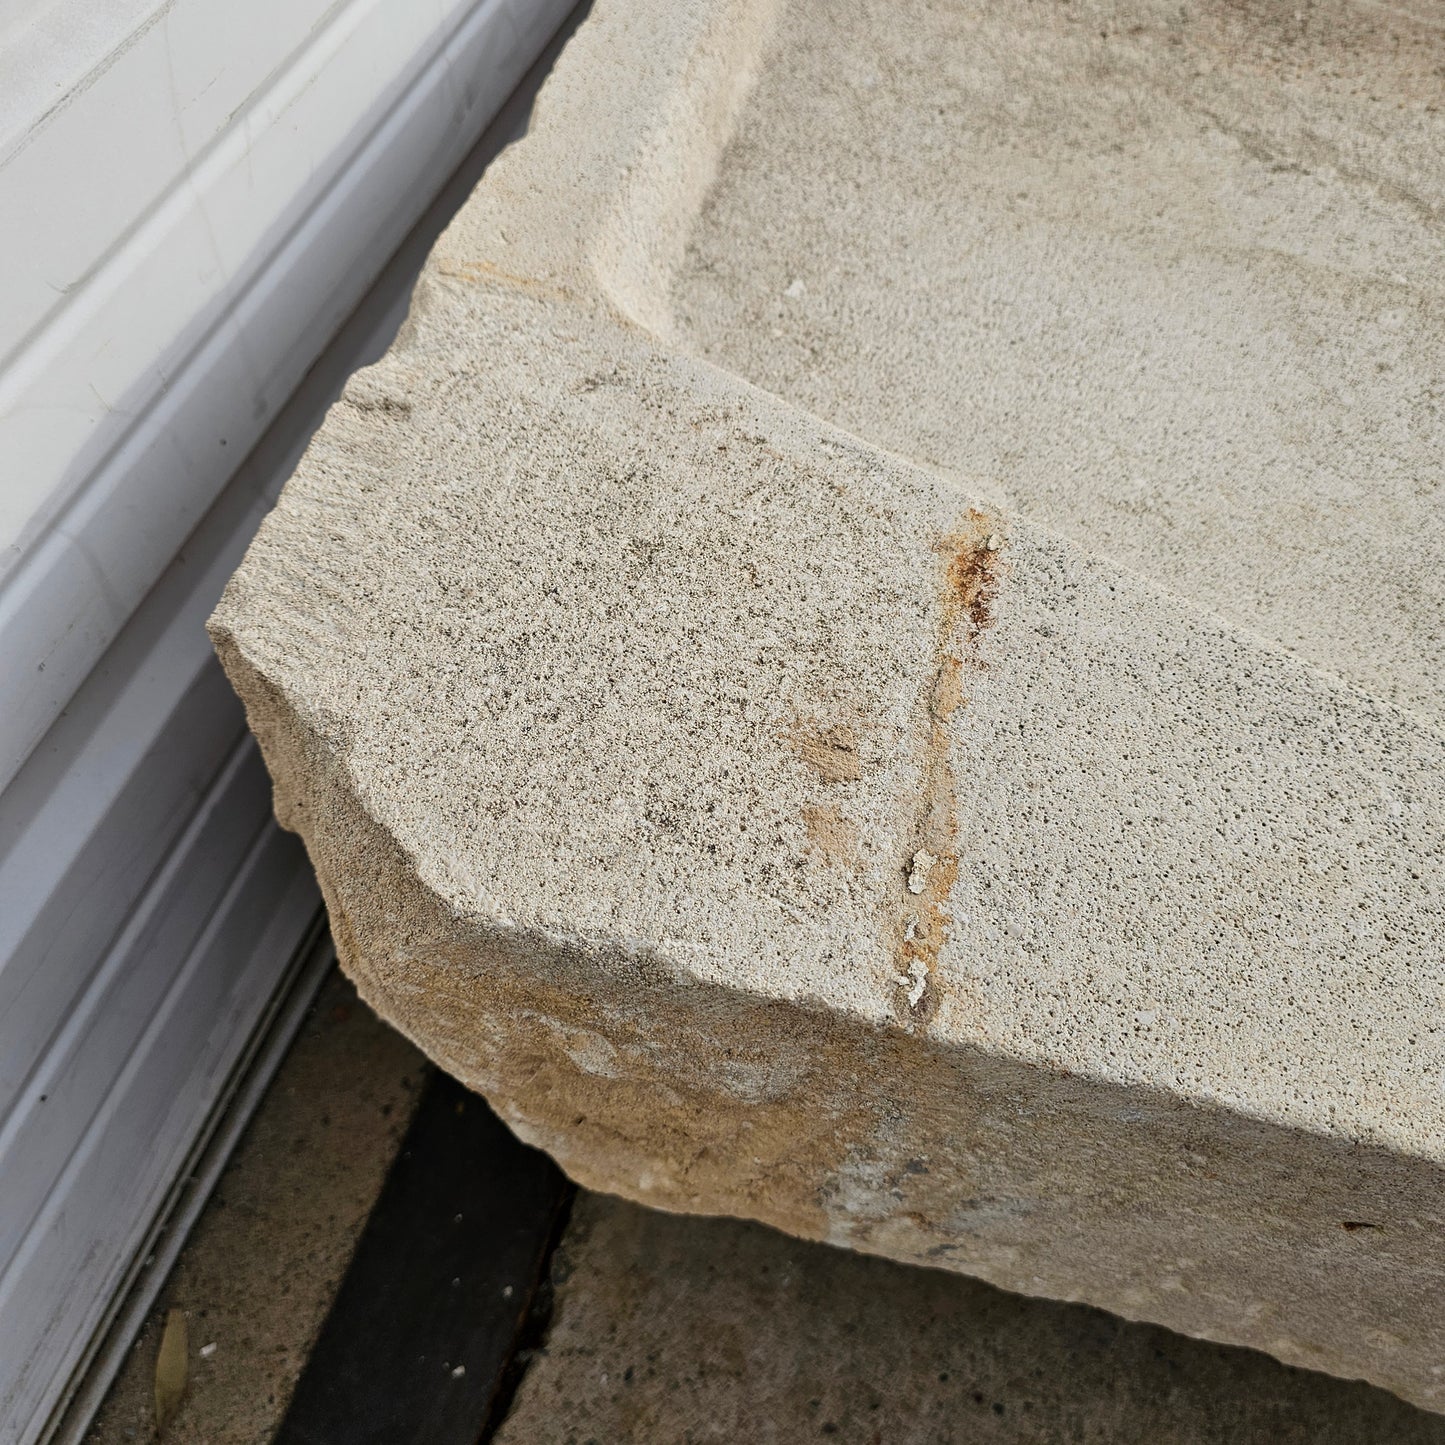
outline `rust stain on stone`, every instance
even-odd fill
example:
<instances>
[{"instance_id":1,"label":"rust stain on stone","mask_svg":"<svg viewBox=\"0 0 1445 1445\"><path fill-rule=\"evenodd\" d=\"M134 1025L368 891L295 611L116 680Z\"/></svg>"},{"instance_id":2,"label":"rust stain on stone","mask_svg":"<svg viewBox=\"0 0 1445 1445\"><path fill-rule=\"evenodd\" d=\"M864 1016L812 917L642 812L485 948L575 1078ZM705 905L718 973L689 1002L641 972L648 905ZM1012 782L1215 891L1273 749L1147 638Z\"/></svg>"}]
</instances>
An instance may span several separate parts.
<instances>
[{"instance_id":1,"label":"rust stain on stone","mask_svg":"<svg viewBox=\"0 0 1445 1445\"><path fill-rule=\"evenodd\" d=\"M968 526L944 537L936 547L946 561L942 602L942 649L946 651L961 622L966 620L970 636L991 625L993 604L997 593L1003 544L1002 534L990 530L990 519L975 509L970 509Z\"/></svg>"},{"instance_id":2,"label":"rust stain on stone","mask_svg":"<svg viewBox=\"0 0 1445 1445\"><path fill-rule=\"evenodd\" d=\"M840 724L820 730L799 729L792 738L798 757L817 772L823 783L855 782L863 777L857 734L850 725Z\"/></svg>"},{"instance_id":3,"label":"rust stain on stone","mask_svg":"<svg viewBox=\"0 0 1445 1445\"><path fill-rule=\"evenodd\" d=\"M903 1020L926 1023L937 1010L941 992L937 966L949 925L948 902L959 871L957 844L957 781L950 748L951 722L966 700L963 689L964 669L983 665L971 652L975 637L990 625L1002 566L1002 537L986 514L972 508L963 523L935 546L942 560L936 669L922 697L924 749L922 798L900 868L901 917L896 925L897 1011Z\"/></svg>"},{"instance_id":4,"label":"rust stain on stone","mask_svg":"<svg viewBox=\"0 0 1445 1445\"><path fill-rule=\"evenodd\" d=\"M857 825L833 804L807 806L804 810L803 816L808 838L831 862L852 868L857 865L859 846Z\"/></svg>"}]
</instances>

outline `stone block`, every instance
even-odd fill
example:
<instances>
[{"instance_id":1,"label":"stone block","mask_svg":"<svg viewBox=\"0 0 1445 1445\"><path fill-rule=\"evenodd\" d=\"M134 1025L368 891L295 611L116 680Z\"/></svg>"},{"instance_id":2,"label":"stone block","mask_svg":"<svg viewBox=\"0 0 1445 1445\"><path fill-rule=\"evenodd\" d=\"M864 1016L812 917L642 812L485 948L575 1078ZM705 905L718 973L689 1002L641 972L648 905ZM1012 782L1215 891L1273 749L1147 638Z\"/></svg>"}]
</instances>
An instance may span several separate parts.
<instances>
[{"instance_id":1,"label":"stone block","mask_svg":"<svg viewBox=\"0 0 1445 1445\"><path fill-rule=\"evenodd\" d=\"M899 18L916 79L965 69L941 124L867 106L892 83L814 79L830 121L812 149L766 152L800 101L778 78L830 8L624 0L596 5L543 88L528 134L495 163L433 252L396 345L346 387L228 589L211 630L275 778L278 815L310 848L343 962L371 1004L584 1184L670 1210L723 1214L1260 1349L1445 1408L1441 1182L1445 1148L1445 744L1439 713L1441 466L1418 387L1442 334L1437 277L1384 281L1370 268L1434 254L1426 201L1400 198L1414 143L1443 129L1422 112L1397 144L1307 68L1265 106L1223 28L1274 23L1207 13L1200 36L1147 6L1110 7L1101 27L974 6L974 41ZM1063 166L1050 233L1022 227L998 185L978 192L993 278L1024 347L1054 324L1098 345L1095 370L1162 351L1227 280L1254 319L1198 330L1198 370L1243 427L1271 395L1278 426L1229 450L1183 371L1105 388L1071 401L1060 370L968 372L974 311L951 333L930 304L868 310L875 283L834 229L820 257L798 250L799 217L758 208L786 162L812 196L819 165L847 195L856 155L879 187L940 146L936 183L966 211L976 175L947 161L1017 109L1029 176ZM1340 487L1306 465L1331 398L1277 349L1364 296L1378 329L1328 340L1331 367L1373 396L1394 357L1401 410L1356 436L1358 534L1340 526ZM778 284L796 263L834 277L834 337L856 299L874 348L809 357L807 327L788 318L822 283ZM992 428L1012 414L1029 459L1014 476L970 472L928 441L971 426L970 394ZM1178 295L1079 291L1075 317L1041 267L1061 234L1080 250L1054 278L1179 271ZM1274 568L1235 489L1246 473L1285 490ZM726 310L707 284L768 272L773 311ZM1148 141L1173 157L1154 223L1137 205ZM1260 232L1216 275L1221 222L1206 196ZM1173 127L1109 130L1131 94ZM1268 206L1318 227L1290 259ZM1117 183L1134 208L1100 230L1100 187ZM915 218L900 201L895 246L905 281ZM1356 171L1309 148L1354 134ZM870 40L859 0L858 65L886 59ZM977 391L940 392L934 365ZM1356 66L1405 65L1369 50Z\"/></svg>"}]
</instances>

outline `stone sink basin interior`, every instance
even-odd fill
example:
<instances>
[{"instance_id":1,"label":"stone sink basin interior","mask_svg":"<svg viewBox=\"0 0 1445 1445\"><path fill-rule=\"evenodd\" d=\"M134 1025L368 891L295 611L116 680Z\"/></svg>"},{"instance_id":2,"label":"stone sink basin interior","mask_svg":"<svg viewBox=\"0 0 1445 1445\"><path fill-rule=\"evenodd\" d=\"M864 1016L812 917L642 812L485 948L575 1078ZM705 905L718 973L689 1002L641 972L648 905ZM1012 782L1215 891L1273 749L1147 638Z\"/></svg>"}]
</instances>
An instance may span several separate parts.
<instances>
[{"instance_id":1,"label":"stone sink basin interior","mask_svg":"<svg viewBox=\"0 0 1445 1445\"><path fill-rule=\"evenodd\" d=\"M1445 698L1445 502L1439 487L1445 428L1442 390L1440 229L1425 218L1442 202L1440 16L1383 27L1369 7L1241 5L794 4L782 12L671 287L675 341L852 433L951 477L1368 691L1440 722Z\"/></svg>"}]
</instances>

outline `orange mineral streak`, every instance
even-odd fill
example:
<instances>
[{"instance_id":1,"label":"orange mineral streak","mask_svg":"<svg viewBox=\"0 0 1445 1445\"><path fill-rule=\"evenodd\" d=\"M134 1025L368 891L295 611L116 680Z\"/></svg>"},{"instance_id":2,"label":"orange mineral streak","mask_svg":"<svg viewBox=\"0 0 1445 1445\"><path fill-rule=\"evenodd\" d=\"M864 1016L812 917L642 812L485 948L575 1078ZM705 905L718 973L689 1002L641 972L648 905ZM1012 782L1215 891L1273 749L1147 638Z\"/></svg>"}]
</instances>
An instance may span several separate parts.
<instances>
[{"instance_id":1,"label":"orange mineral streak","mask_svg":"<svg viewBox=\"0 0 1445 1445\"><path fill-rule=\"evenodd\" d=\"M923 789L910 843L901 865L903 915L898 928L898 1010L902 1019L926 1023L936 1011L942 990L937 967L949 924L948 902L959 871L957 844L957 780L951 753L951 724L956 713L967 701L962 687L965 670L984 666L974 653L975 637L990 625L1002 567L1002 540L991 518L974 509L959 528L939 540L936 549L943 560L938 627L937 668L921 700L924 713ZM908 880L921 883L921 891L913 893Z\"/></svg>"},{"instance_id":2,"label":"orange mineral streak","mask_svg":"<svg viewBox=\"0 0 1445 1445\"><path fill-rule=\"evenodd\" d=\"M817 773L822 782L829 784L856 781L863 776L858 737L855 730L846 723L818 730L799 727L790 738L800 759Z\"/></svg>"}]
</instances>

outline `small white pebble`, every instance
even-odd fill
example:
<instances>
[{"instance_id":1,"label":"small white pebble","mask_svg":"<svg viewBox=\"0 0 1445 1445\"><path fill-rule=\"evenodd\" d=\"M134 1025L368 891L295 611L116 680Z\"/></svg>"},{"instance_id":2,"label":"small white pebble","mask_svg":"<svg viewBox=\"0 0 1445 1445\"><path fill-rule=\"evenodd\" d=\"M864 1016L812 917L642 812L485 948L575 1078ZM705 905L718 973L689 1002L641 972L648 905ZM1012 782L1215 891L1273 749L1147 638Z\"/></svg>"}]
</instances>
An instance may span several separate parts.
<instances>
[{"instance_id":1,"label":"small white pebble","mask_svg":"<svg viewBox=\"0 0 1445 1445\"><path fill-rule=\"evenodd\" d=\"M513 1286L509 1285L503 1287L502 1294L504 1299L508 1299L512 1298L514 1291Z\"/></svg>"},{"instance_id":2,"label":"small white pebble","mask_svg":"<svg viewBox=\"0 0 1445 1445\"><path fill-rule=\"evenodd\" d=\"M210 1342L200 1348L199 1353L202 1358L209 1358L216 1353L218 1346L216 1342Z\"/></svg>"},{"instance_id":3,"label":"small white pebble","mask_svg":"<svg viewBox=\"0 0 1445 1445\"><path fill-rule=\"evenodd\" d=\"M1135 1013L1134 1017L1136 1023L1142 1026L1150 1026L1156 1021L1157 1015L1155 1010L1140 1010Z\"/></svg>"},{"instance_id":4,"label":"small white pebble","mask_svg":"<svg viewBox=\"0 0 1445 1445\"><path fill-rule=\"evenodd\" d=\"M783 294L790 299L797 299L806 294L807 287L801 278L795 278L788 285Z\"/></svg>"},{"instance_id":5,"label":"small white pebble","mask_svg":"<svg viewBox=\"0 0 1445 1445\"><path fill-rule=\"evenodd\" d=\"M465 1376L466 1370L464 1365L458 1365L451 1370L451 1374L452 1378L461 1378Z\"/></svg>"},{"instance_id":6,"label":"small white pebble","mask_svg":"<svg viewBox=\"0 0 1445 1445\"><path fill-rule=\"evenodd\" d=\"M1001 537L997 534L991 534L987 539L985 543L985 549L989 552L995 552L1001 549L1002 541Z\"/></svg>"}]
</instances>

